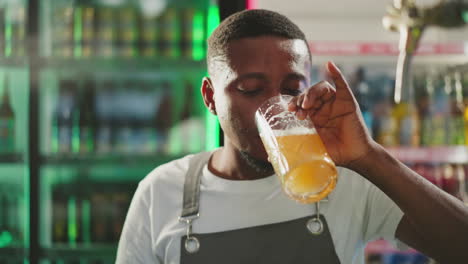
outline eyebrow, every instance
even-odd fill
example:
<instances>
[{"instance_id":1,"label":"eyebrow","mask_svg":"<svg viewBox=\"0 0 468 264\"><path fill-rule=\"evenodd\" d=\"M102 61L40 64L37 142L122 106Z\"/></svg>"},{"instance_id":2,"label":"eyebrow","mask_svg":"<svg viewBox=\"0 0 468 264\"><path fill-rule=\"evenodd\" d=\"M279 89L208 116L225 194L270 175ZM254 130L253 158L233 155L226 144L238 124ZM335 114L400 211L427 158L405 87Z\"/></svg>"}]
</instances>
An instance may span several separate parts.
<instances>
[{"instance_id":1,"label":"eyebrow","mask_svg":"<svg viewBox=\"0 0 468 264\"><path fill-rule=\"evenodd\" d=\"M290 73L286 76L285 80L294 79L300 80L301 81L305 81L306 79L306 78L303 74L297 73Z\"/></svg>"},{"instance_id":2,"label":"eyebrow","mask_svg":"<svg viewBox=\"0 0 468 264\"><path fill-rule=\"evenodd\" d=\"M253 79L266 80L268 79L266 75L267 74L265 74L261 72L249 72L251 73L247 73L240 75L237 79L237 81L242 81L246 79ZM284 80L289 80L294 79L302 81L306 80L306 78L303 74L297 73L289 73Z\"/></svg>"},{"instance_id":3,"label":"eyebrow","mask_svg":"<svg viewBox=\"0 0 468 264\"><path fill-rule=\"evenodd\" d=\"M247 73L240 75L236 80L240 82L246 79L259 79L264 81L267 80L266 74L259 72L249 72L251 73Z\"/></svg>"}]
</instances>

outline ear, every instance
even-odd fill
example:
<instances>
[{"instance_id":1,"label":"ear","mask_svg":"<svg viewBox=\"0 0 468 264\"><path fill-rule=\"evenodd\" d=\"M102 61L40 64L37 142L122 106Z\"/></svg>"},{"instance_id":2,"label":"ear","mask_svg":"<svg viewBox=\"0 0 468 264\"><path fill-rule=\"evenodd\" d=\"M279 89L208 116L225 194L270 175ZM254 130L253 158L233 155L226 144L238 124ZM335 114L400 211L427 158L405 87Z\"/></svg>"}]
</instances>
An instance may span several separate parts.
<instances>
[{"instance_id":1,"label":"ear","mask_svg":"<svg viewBox=\"0 0 468 264\"><path fill-rule=\"evenodd\" d=\"M212 114L216 115L216 110L214 98L214 87L213 87L211 79L208 77L204 77L202 80L201 91L203 99L205 105Z\"/></svg>"}]
</instances>

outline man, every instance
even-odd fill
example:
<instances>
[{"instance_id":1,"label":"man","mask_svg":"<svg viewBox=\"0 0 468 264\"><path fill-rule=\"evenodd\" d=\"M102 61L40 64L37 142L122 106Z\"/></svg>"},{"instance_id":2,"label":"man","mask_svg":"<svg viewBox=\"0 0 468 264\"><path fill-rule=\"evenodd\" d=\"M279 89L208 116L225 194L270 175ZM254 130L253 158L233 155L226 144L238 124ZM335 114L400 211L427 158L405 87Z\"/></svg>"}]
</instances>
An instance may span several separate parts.
<instances>
[{"instance_id":1,"label":"man","mask_svg":"<svg viewBox=\"0 0 468 264\"><path fill-rule=\"evenodd\" d=\"M140 183L129 210L118 249L117 263L362 263L365 242L380 237L397 238L443 263L468 263L468 210L462 203L439 189L403 165L372 140L364 126L359 108L340 70L331 62L327 63L328 74L333 83L321 82L310 87L309 75L311 58L303 32L287 18L274 12L263 10L251 10L234 14L221 23L209 39L207 61L210 78L203 78L201 90L206 107L218 117L225 136L225 146L210 153L191 155L158 167ZM254 112L265 100L281 93L295 96L289 107L300 118L311 117L331 157L340 168L338 184L327 200L318 206L296 203L285 196L268 160L254 121ZM315 215L320 215L321 225L318 229L308 225ZM196 184L197 176L201 177L200 184ZM193 209L189 215L184 213Z\"/></svg>"}]
</instances>

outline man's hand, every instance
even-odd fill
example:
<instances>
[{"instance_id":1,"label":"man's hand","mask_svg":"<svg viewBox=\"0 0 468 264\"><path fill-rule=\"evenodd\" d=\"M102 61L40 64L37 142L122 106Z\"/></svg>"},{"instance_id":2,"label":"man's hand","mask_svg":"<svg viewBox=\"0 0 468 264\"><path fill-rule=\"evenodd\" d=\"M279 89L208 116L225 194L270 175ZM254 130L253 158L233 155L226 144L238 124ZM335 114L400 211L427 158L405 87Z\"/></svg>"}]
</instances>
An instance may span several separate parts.
<instances>
[{"instance_id":1,"label":"man's hand","mask_svg":"<svg viewBox=\"0 0 468 264\"><path fill-rule=\"evenodd\" d=\"M295 97L289 105L289 111L295 111L299 119L303 119L309 116L314 124L330 156L337 165L347 167L352 169L354 163L364 157L372 150L374 143L366 129L357 103L345 78L335 64L327 62L327 73L333 81L336 89L330 83L323 81L311 87L299 96Z\"/></svg>"}]
</instances>

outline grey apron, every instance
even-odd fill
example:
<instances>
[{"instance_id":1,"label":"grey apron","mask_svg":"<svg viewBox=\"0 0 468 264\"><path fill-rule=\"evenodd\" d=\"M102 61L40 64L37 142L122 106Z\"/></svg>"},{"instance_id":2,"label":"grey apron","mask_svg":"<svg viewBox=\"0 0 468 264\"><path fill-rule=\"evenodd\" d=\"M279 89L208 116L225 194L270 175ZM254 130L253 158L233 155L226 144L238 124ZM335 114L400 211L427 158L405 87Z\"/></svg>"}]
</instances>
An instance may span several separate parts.
<instances>
[{"instance_id":1,"label":"grey apron","mask_svg":"<svg viewBox=\"0 0 468 264\"><path fill-rule=\"evenodd\" d=\"M311 217L306 217L290 221L221 232L200 234L192 233L192 224L199 216L198 211L199 207L200 185L202 170L212 153L203 153L191 158L184 185L183 208L182 214L179 220L186 223L187 229L186 235L181 238L181 264L212 264L216 263L231 264L251 264L302 264L309 263L332 264L341 264L335 251L333 242L324 216L319 213L319 206L316 202L316 214Z\"/></svg>"}]
</instances>

